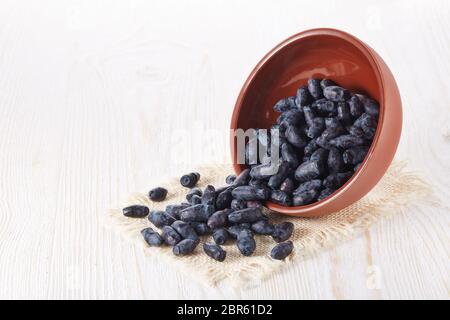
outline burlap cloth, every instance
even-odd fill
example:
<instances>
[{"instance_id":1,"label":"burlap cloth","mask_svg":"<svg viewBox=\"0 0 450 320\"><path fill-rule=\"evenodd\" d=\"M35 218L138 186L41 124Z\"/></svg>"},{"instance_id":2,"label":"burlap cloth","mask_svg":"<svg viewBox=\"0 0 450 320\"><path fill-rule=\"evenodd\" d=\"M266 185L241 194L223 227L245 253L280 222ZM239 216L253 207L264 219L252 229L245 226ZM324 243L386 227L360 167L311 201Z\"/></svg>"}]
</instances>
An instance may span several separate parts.
<instances>
[{"instance_id":1,"label":"burlap cloth","mask_svg":"<svg viewBox=\"0 0 450 320\"><path fill-rule=\"evenodd\" d=\"M296 218L272 214L270 215L272 222L291 221L296 227L291 239L294 243L294 253L285 261L272 260L269 255L271 249L275 244L271 237L263 236L256 236L257 248L254 254L250 257L243 257L233 242L224 246L227 253L227 259L221 263L213 260L204 254L201 243L192 255L183 257L177 257L172 254L172 248L167 246L161 247L149 247L142 238L140 231L144 228L152 225L148 219L136 219L124 217L122 213L122 208L128 205L141 204L148 206L151 210L164 210L166 205L184 202L187 189L181 186L177 177L158 184L151 184L165 187L170 191L165 202L156 203L149 200L146 193L135 193L115 209L108 210L107 226L114 228L120 236L143 249L146 254L152 255L172 267L199 281L213 286L223 281L234 287L243 287L254 286L280 269L302 261L306 257L316 254L320 251L334 246L340 242L348 240L368 228L379 219L387 215L394 214L413 201L420 198L430 191L426 185L417 174L408 171L403 162L395 162L375 188L371 192L358 202L340 211L324 217L316 218ZM230 165L216 165L197 169L201 173L200 188L210 184L218 187L224 185L225 177L233 172ZM208 241L213 241L209 235Z\"/></svg>"}]
</instances>

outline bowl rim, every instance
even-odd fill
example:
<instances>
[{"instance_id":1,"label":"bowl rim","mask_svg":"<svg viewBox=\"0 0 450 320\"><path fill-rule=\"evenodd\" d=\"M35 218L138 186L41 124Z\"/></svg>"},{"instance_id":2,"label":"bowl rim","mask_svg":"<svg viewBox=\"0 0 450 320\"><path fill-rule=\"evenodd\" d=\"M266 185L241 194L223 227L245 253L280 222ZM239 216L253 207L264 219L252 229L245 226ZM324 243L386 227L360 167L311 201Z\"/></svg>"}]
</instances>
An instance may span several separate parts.
<instances>
[{"instance_id":1,"label":"bowl rim","mask_svg":"<svg viewBox=\"0 0 450 320\"><path fill-rule=\"evenodd\" d=\"M382 74L382 69L376 57L372 48L356 37L344 31L332 28L315 28L302 31L291 36L279 43L267 53L262 58L251 71L240 91L233 110L230 127L230 131L231 153L233 168L236 174L241 173L240 165L235 163L234 130L236 127L245 94L252 83L259 70L266 64L278 53L282 50L296 42L311 37L323 35L332 36L339 38L349 43L357 48L365 57L374 71L379 88L379 100L380 110L377 128L371 145L364 159L358 169L346 183L326 198L308 205L287 207L267 201L265 206L275 212L292 215L307 217L309 213L325 206L347 191L353 183L359 177L366 167L372 156L379 139L384 124L385 106L385 86ZM317 216L317 214L310 214L310 216Z\"/></svg>"}]
</instances>

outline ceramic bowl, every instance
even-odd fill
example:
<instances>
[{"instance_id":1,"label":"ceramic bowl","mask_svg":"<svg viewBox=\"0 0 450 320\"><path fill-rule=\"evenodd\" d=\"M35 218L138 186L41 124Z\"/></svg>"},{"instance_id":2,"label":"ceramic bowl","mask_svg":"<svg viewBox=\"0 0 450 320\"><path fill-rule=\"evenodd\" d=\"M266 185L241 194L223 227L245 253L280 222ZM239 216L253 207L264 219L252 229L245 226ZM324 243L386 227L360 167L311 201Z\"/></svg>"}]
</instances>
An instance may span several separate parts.
<instances>
[{"instance_id":1,"label":"ceramic bowl","mask_svg":"<svg viewBox=\"0 0 450 320\"><path fill-rule=\"evenodd\" d=\"M358 170L347 183L330 196L318 202L303 206L287 207L268 202L267 206L274 211L292 216L313 217L329 214L340 210L359 200L371 190L384 175L394 157L401 134L402 122L402 104L398 88L391 71L379 55L366 44L354 36L339 30L322 28L304 31L292 36L279 44L263 57L250 74L239 94L232 116L231 129L270 128L279 114L273 110L273 105L281 98L295 95L297 88L307 83L308 78L328 78L354 92L368 95L380 102L380 111L377 130L372 144L364 161ZM236 137L231 133L231 151L235 173L239 174L246 166L237 163L237 151Z\"/></svg>"}]
</instances>

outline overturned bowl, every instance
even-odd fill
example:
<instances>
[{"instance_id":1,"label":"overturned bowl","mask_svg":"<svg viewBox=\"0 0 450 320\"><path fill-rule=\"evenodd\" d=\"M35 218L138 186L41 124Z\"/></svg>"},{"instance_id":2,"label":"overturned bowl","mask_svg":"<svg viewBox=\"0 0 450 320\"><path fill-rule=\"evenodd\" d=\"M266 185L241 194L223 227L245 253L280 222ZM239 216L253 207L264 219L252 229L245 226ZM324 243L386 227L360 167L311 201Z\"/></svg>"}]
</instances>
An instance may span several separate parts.
<instances>
[{"instance_id":1,"label":"overturned bowl","mask_svg":"<svg viewBox=\"0 0 450 320\"><path fill-rule=\"evenodd\" d=\"M247 166L237 163L237 140L234 134L234 129L264 128L268 129L274 124L278 115L273 109L273 105L282 98L294 95L298 87L307 83L308 78L329 78L353 92L369 95L380 103L378 126L372 144L362 164L352 177L340 188L327 198L309 205L288 207L268 202L267 207L279 213L295 216L308 217L320 216L341 210L362 198L374 187L386 172L394 156L400 139L402 124L402 105L397 85L391 72L379 55L365 43L350 34L335 29L322 28L304 31L289 38L279 44L263 57L253 70L244 84L241 90L234 108L231 123L231 150L234 169L237 175Z\"/></svg>"}]
</instances>

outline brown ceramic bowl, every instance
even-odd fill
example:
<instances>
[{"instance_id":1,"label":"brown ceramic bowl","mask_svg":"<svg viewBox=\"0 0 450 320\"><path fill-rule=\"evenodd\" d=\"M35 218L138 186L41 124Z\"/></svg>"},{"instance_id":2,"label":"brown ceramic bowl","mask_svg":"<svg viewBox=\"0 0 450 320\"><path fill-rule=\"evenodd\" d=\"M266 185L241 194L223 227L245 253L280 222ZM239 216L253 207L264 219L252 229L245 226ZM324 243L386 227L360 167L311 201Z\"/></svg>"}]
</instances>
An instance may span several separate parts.
<instances>
[{"instance_id":1,"label":"brown ceramic bowl","mask_svg":"<svg viewBox=\"0 0 450 320\"><path fill-rule=\"evenodd\" d=\"M274 211L292 216L311 217L324 215L341 210L357 201L370 191L382 177L388 168L395 154L400 137L402 124L402 106L399 91L393 76L386 64L376 52L366 44L352 35L338 30L321 28L304 31L285 40L270 51L256 66L249 76L241 90L234 109L231 122L231 129L268 128L275 123L278 114L271 108L279 99L294 95L298 87L305 84L310 77L328 78L355 92L368 95L380 102L380 112L376 134L366 157L359 169L347 183L330 196L318 202L305 206L287 207L268 202L267 206ZM231 149L235 172L238 174L246 167L236 163L236 137L231 133Z\"/></svg>"}]
</instances>

